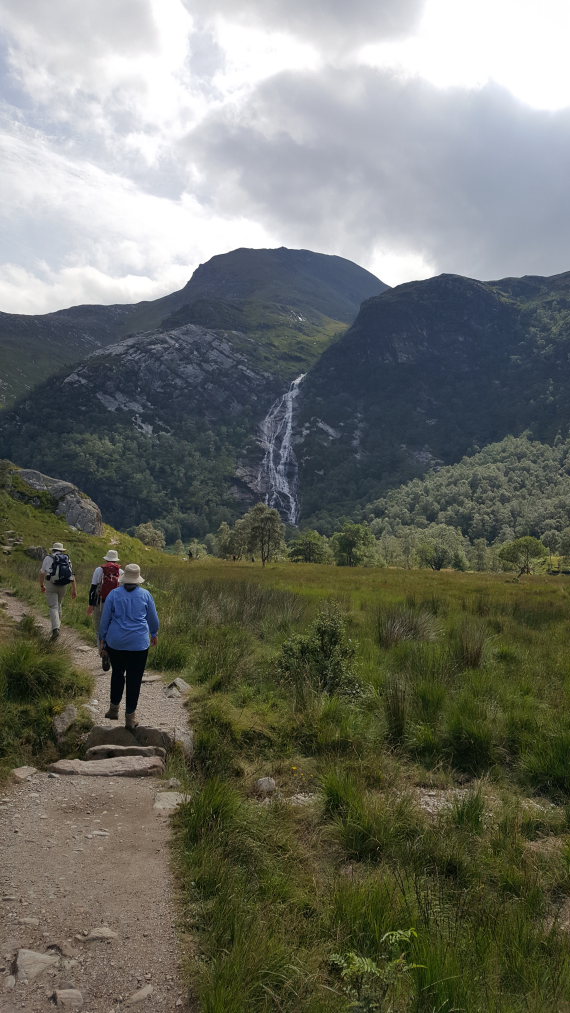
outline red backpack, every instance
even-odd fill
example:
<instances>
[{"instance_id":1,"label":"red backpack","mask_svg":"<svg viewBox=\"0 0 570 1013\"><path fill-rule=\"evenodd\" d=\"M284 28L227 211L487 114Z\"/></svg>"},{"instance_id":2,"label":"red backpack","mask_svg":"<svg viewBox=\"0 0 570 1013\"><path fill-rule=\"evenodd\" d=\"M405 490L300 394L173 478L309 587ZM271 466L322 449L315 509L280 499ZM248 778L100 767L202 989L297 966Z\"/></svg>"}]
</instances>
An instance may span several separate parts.
<instances>
[{"instance_id":1,"label":"red backpack","mask_svg":"<svg viewBox=\"0 0 570 1013\"><path fill-rule=\"evenodd\" d=\"M99 595L101 602L104 602L110 592L119 585L120 568L117 563L110 562L103 566L102 565L103 579L99 588Z\"/></svg>"}]
</instances>

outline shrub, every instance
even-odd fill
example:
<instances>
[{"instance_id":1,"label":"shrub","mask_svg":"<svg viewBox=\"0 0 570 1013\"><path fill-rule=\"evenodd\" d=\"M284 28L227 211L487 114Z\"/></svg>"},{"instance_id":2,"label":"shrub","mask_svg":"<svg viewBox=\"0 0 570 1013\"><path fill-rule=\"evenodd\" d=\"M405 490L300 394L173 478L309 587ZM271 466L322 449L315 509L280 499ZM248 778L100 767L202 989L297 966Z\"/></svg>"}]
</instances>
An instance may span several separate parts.
<instances>
[{"instance_id":1,"label":"shrub","mask_svg":"<svg viewBox=\"0 0 570 1013\"><path fill-rule=\"evenodd\" d=\"M320 692L332 693L339 692L351 693L358 692L359 686L355 674L355 645L347 636L346 621L337 602L331 601L322 606L317 616L304 635L293 635L283 644L278 662L278 671L283 681L293 687L297 705L304 705L310 695Z\"/></svg>"}]
</instances>

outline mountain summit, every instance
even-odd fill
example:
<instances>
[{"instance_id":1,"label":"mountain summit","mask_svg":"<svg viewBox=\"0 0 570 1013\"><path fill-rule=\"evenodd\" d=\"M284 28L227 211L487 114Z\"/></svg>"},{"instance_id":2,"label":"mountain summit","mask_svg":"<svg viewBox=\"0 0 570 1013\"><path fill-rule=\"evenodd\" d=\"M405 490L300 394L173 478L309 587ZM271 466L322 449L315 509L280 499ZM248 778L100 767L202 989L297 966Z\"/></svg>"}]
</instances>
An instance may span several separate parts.
<instances>
[{"instance_id":1,"label":"mountain summit","mask_svg":"<svg viewBox=\"0 0 570 1013\"><path fill-rule=\"evenodd\" d=\"M98 501L106 519L124 527L149 519L163 519L173 537L200 535L239 514L254 498L260 424L273 402L299 374L306 371L354 317L362 299L387 289L377 278L347 260L306 251L280 250L238 250L216 257L198 269L184 289L155 302L120 308L114 327L123 332L136 327L136 333L109 344L112 314L117 307L79 307L60 313L69 322L107 321L100 348L71 369L45 382L0 418L0 455L76 483Z\"/></svg>"},{"instance_id":2,"label":"mountain summit","mask_svg":"<svg viewBox=\"0 0 570 1013\"><path fill-rule=\"evenodd\" d=\"M281 323L287 330L292 322L308 323L307 334L310 341L315 328L330 334L338 325L351 323L363 300L388 288L370 273L345 259L304 250L256 250L243 248L217 256L199 266L183 289L155 300L123 305L82 305L42 315L0 313L0 407L8 405L56 370L80 361L91 352L133 334L189 322L211 327L246 329L258 320L275 325ZM297 327L301 342L305 328Z\"/></svg>"}]
</instances>

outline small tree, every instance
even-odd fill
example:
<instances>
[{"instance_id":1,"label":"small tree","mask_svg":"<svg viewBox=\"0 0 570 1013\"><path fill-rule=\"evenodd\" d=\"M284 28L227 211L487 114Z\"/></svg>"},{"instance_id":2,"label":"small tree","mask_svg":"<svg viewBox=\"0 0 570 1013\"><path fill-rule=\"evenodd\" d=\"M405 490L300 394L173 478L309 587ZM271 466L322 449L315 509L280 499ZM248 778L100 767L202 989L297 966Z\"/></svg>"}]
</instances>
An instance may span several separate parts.
<instances>
[{"instance_id":1,"label":"small tree","mask_svg":"<svg viewBox=\"0 0 570 1013\"><path fill-rule=\"evenodd\" d=\"M298 537L291 542L289 549L289 557L293 562L314 563L328 563L332 561L332 557L328 539L314 530L309 530L299 533Z\"/></svg>"},{"instance_id":2,"label":"small tree","mask_svg":"<svg viewBox=\"0 0 570 1013\"><path fill-rule=\"evenodd\" d=\"M526 536L507 543L500 548L499 555L501 560L519 570L518 577L525 573L530 574L538 563L544 560L548 553L546 546L539 540L531 536Z\"/></svg>"},{"instance_id":3,"label":"small tree","mask_svg":"<svg viewBox=\"0 0 570 1013\"><path fill-rule=\"evenodd\" d=\"M337 564L343 566L370 565L378 564L380 560L377 541L372 531L367 525L347 522L340 531L335 533L332 540L334 553Z\"/></svg>"},{"instance_id":4,"label":"small tree","mask_svg":"<svg viewBox=\"0 0 570 1013\"><path fill-rule=\"evenodd\" d=\"M552 569L552 553L559 553L561 548L562 540L561 534L554 528L543 533L541 540L548 550L549 562L549 570Z\"/></svg>"},{"instance_id":5,"label":"small tree","mask_svg":"<svg viewBox=\"0 0 570 1013\"><path fill-rule=\"evenodd\" d=\"M420 566L430 568L436 571L440 570L451 565L453 558L452 550L442 542L430 541L424 542L417 547L417 553Z\"/></svg>"},{"instance_id":6,"label":"small tree","mask_svg":"<svg viewBox=\"0 0 570 1013\"><path fill-rule=\"evenodd\" d=\"M135 527L133 533L135 537L148 546L161 549L165 548L165 537L162 531L155 527L150 521L142 523Z\"/></svg>"},{"instance_id":7,"label":"small tree","mask_svg":"<svg viewBox=\"0 0 570 1013\"><path fill-rule=\"evenodd\" d=\"M259 552L263 567L282 547L285 527L277 510L269 507L263 503L259 503L250 509L243 519L247 533L247 544L248 550L254 553Z\"/></svg>"}]
</instances>

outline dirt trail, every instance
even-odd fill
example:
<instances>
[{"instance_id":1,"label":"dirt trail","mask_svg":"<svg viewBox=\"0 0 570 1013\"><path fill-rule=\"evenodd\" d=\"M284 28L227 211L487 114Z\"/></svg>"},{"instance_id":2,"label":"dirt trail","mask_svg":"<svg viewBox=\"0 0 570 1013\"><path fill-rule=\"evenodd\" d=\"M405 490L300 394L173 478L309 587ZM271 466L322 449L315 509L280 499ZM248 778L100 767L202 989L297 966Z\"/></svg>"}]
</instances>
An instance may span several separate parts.
<instances>
[{"instance_id":1,"label":"dirt trail","mask_svg":"<svg viewBox=\"0 0 570 1013\"><path fill-rule=\"evenodd\" d=\"M55 1009L51 997L55 989L77 988L83 996L83 1013L119 1013L129 1009L178 1013L190 1010L182 983L169 858L169 819L153 808L156 794L166 786L155 778L56 777L37 772L27 782L0 790L0 1013L38 1013ZM167 699L162 680L143 685L140 708L142 722L169 729L187 721L181 699ZM77 666L98 677L93 719L99 723L108 701L109 675L102 673L96 649L86 648L77 634L67 629L60 637ZM60 958L31 982L12 978L14 954L23 947ZM15 621L33 609L0 591L0 602ZM104 925L117 936L88 942L78 938ZM128 1003L142 989L141 997L133 1006ZM38 618L47 629L47 619Z\"/></svg>"}]
</instances>

